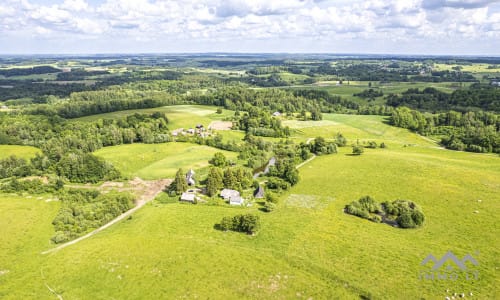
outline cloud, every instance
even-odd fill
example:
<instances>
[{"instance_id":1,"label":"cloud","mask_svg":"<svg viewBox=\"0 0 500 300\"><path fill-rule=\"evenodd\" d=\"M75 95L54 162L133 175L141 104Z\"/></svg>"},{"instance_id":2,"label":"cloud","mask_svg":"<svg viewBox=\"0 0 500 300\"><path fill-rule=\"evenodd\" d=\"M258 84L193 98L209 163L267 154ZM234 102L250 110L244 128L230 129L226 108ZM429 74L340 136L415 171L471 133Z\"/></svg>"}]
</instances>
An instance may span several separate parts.
<instances>
[{"instance_id":1,"label":"cloud","mask_svg":"<svg viewBox=\"0 0 500 300\"><path fill-rule=\"evenodd\" d=\"M472 0L457 1L449 0L407 0L403 1L389 0L255 0L251 1L237 0L106 0L102 2L83 0L66 0L50 5L32 0L4 0L0 5L0 36L36 37L59 37L78 47L77 41L90 38L112 47L119 44L122 50L127 41L131 44L141 41L147 51L147 44L169 47L184 45L230 45L229 49L252 50L243 47L254 47L261 51L268 51L256 45L270 45L292 51L294 46L298 49L308 48L312 52L318 51L316 46L335 51L335 45L351 45L355 52L363 42L367 49L382 49L374 44L401 46L402 41L422 45L443 45L443 49L455 42L469 43L477 49L500 46L500 19L498 1Z\"/></svg>"},{"instance_id":2,"label":"cloud","mask_svg":"<svg viewBox=\"0 0 500 300\"><path fill-rule=\"evenodd\" d=\"M438 9L446 7L455 8L472 9L484 7L499 2L499 0L423 0L422 7L426 9Z\"/></svg>"}]
</instances>

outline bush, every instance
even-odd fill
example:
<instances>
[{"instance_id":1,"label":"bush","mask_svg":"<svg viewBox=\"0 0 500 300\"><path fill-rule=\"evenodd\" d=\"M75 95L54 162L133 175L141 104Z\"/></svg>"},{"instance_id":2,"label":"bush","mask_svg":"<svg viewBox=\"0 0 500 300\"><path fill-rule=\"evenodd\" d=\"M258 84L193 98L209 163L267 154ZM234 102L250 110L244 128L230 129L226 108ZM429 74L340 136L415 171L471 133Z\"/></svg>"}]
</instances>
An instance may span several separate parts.
<instances>
[{"instance_id":1,"label":"bush","mask_svg":"<svg viewBox=\"0 0 500 300\"><path fill-rule=\"evenodd\" d=\"M406 200L401 200L399 199L392 202L383 202L380 206L374 199L369 196L365 196L345 206L345 212L349 214L370 220L377 223L384 222L392 225L394 221L402 228L415 228L420 226L424 223L425 217L422 211L414 202Z\"/></svg>"},{"instance_id":2,"label":"bush","mask_svg":"<svg viewBox=\"0 0 500 300\"><path fill-rule=\"evenodd\" d=\"M264 206L264 211L269 212L271 212L275 210L276 206L276 204L272 202L266 202Z\"/></svg>"},{"instance_id":3,"label":"bush","mask_svg":"<svg viewBox=\"0 0 500 300\"><path fill-rule=\"evenodd\" d=\"M257 233L260 228L260 217L256 215L250 214L241 214L233 217L224 217L218 225L220 229L225 231L230 230L240 232L244 232L248 234L253 234Z\"/></svg>"},{"instance_id":4,"label":"bush","mask_svg":"<svg viewBox=\"0 0 500 300\"><path fill-rule=\"evenodd\" d=\"M396 221L400 227L405 228L415 228L416 226L416 225L412 218L412 214L410 212L406 211L404 212L396 218Z\"/></svg>"},{"instance_id":5,"label":"bush","mask_svg":"<svg viewBox=\"0 0 500 300\"><path fill-rule=\"evenodd\" d=\"M353 145L352 148L352 154L355 155L361 155L364 151L364 147L360 145Z\"/></svg>"}]
</instances>

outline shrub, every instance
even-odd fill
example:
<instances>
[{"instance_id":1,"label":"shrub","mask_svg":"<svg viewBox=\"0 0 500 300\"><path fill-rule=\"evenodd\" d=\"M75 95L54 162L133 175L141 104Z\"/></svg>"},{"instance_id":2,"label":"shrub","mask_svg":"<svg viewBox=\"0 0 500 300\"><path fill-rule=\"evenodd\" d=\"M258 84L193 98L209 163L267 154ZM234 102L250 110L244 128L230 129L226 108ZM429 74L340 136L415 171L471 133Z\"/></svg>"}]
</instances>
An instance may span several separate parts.
<instances>
[{"instance_id":1,"label":"shrub","mask_svg":"<svg viewBox=\"0 0 500 300\"><path fill-rule=\"evenodd\" d=\"M244 232L248 234L253 234L257 233L260 228L260 217L256 215L250 214L241 214L233 217L224 217L218 225L220 229L225 231L230 230L240 232Z\"/></svg>"},{"instance_id":2,"label":"shrub","mask_svg":"<svg viewBox=\"0 0 500 300\"><path fill-rule=\"evenodd\" d=\"M364 151L364 147L360 145L356 145L352 146L352 154L355 155L361 155Z\"/></svg>"},{"instance_id":3,"label":"shrub","mask_svg":"<svg viewBox=\"0 0 500 300\"><path fill-rule=\"evenodd\" d=\"M400 227L405 228L415 228L416 226L416 225L412 218L412 214L410 212L406 211L404 212L396 218L396 221Z\"/></svg>"},{"instance_id":4,"label":"shrub","mask_svg":"<svg viewBox=\"0 0 500 300\"><path fill-rule=\"evenodd\" d=\"M264 206L264 211L269 212L271 212L275 210L276 206L276 204L272 202L266 202Z\"/></svg>"}]
</instances>

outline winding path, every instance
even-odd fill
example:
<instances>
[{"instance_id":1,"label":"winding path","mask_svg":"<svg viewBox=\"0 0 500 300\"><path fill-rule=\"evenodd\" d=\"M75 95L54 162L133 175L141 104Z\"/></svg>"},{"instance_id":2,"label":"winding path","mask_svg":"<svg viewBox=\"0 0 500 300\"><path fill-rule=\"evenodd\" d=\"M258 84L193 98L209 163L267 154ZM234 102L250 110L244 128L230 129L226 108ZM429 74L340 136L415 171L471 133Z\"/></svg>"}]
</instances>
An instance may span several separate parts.
<instances>
[{"instance_id":1,"label":"winding path","mask_svg":"<svg viewBox=\"0 0 500 300\"><path fill-rule=\"evenodd\" d=\"M169 185L173 181L170 179L163 179L155 181L140 181L144 188L143 192L140 196L135 207L125 212L109 222L87 234L76 239L60 245L54 248L41 252L41 254L47 254L55 252L69 246L73 245L94 235L100 232L126 218L131 215L142 207L147 203L152 200L164 190L165 186Z\"/></svg>"}]
</instances>

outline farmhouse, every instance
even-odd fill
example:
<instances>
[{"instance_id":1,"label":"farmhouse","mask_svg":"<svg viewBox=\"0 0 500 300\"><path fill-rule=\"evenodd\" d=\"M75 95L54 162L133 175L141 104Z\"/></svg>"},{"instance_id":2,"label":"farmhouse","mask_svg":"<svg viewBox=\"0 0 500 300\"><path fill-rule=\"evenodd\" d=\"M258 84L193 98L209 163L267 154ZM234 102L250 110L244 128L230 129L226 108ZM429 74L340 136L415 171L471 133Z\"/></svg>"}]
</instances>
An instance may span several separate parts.
<instances>
[{"instance_id":1,"label":"farmhouse","mask_svg":"<svg viewBox=\"0 0 500 300\"><path fill-rule=\"evenodd\" d=\"M235 190L229 189L223 189L220 194L220 196L226 200L228 200L230 205L242 205L244 200L241 196L239 192Z\"/></svg>"},{"instance_id":2,"label":"farmhouse","mask_svg":"<svg viewBox=\"0 0 500 300\"><path fill-rule=\"evenodd\" d=\"M189 186L194 186L195 184L195 182L194 177L195 173L191 168L186 174L186 181Z\"/></svg>"},{"instance_id":3,"label":"farmhouse","mask_svg":"<svg viewBox=\"0 0 500 300\"><path fill-rule=\"evenodd\" d=\"M183 192L180 198L180 201L182 201L194 203L195 201L195 194L189 193L184 192L184 194Z\"/></svg>"}]
</instances>

